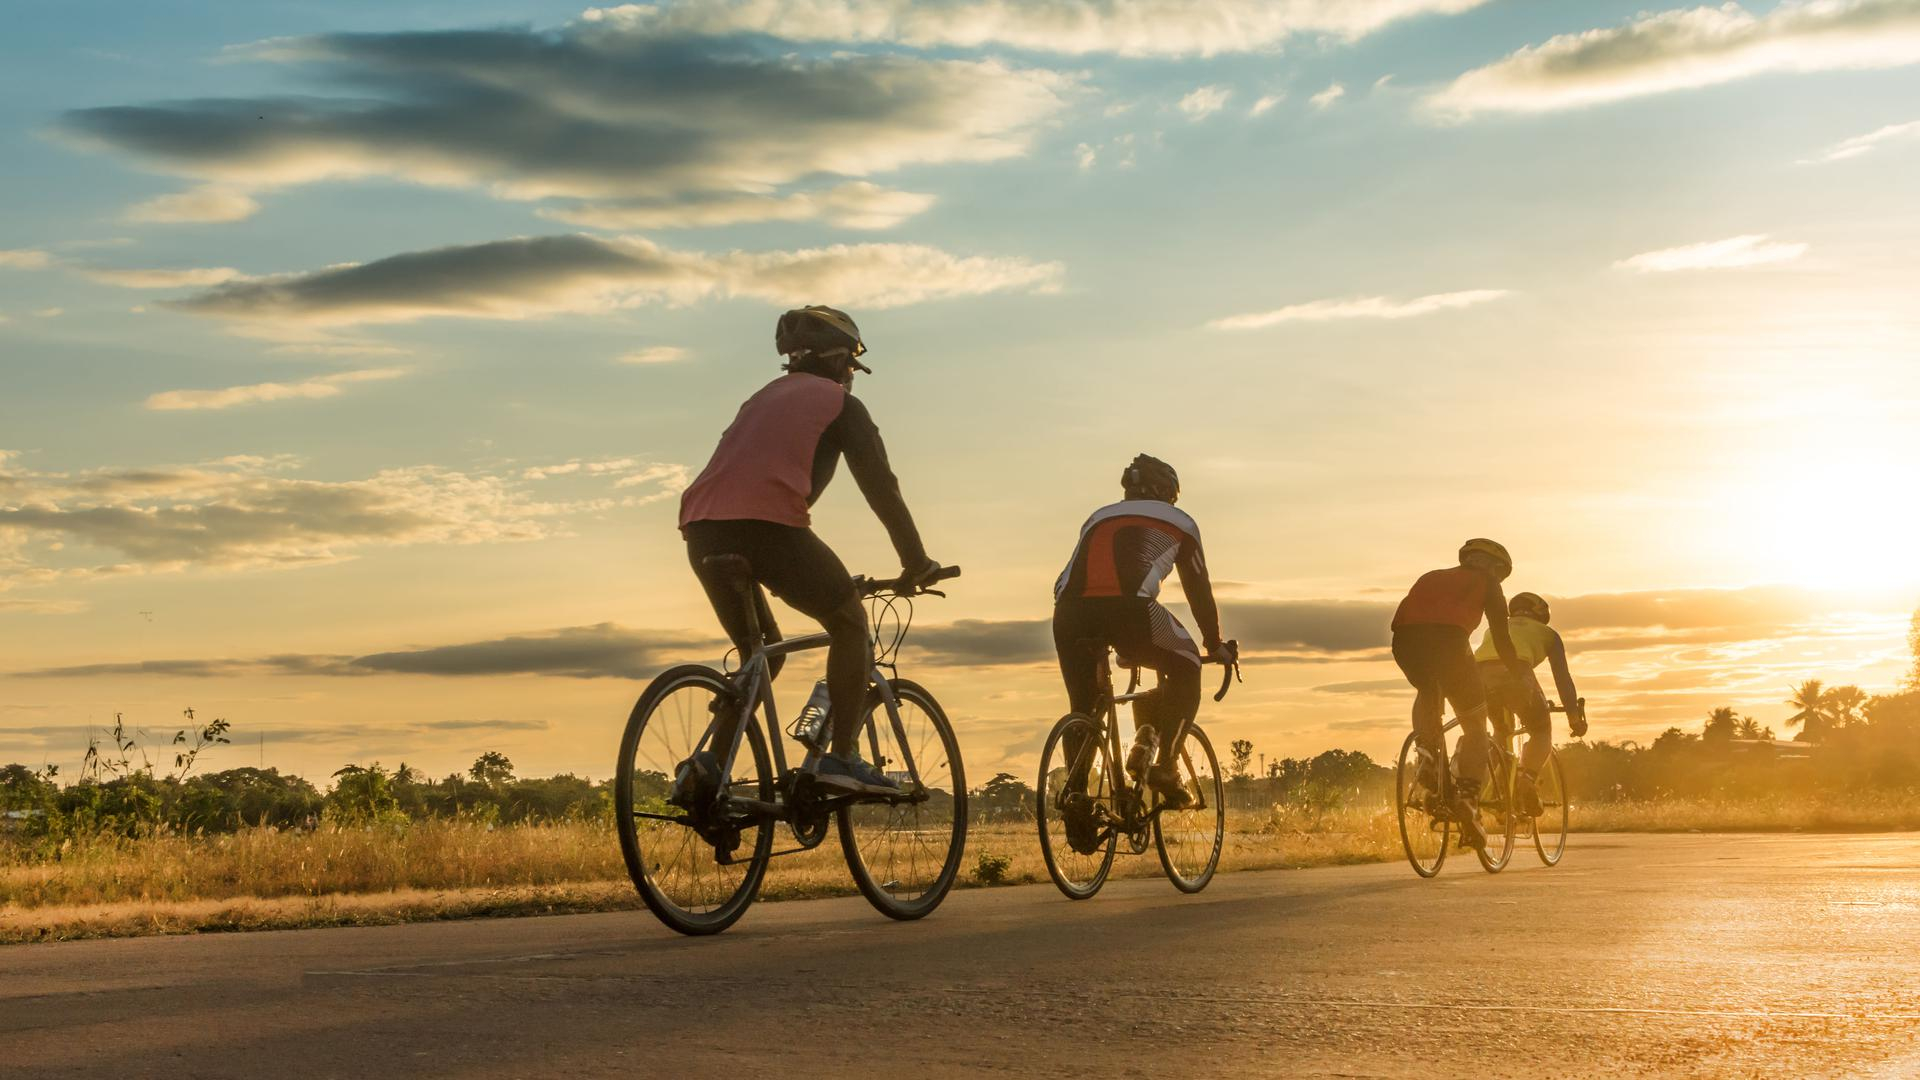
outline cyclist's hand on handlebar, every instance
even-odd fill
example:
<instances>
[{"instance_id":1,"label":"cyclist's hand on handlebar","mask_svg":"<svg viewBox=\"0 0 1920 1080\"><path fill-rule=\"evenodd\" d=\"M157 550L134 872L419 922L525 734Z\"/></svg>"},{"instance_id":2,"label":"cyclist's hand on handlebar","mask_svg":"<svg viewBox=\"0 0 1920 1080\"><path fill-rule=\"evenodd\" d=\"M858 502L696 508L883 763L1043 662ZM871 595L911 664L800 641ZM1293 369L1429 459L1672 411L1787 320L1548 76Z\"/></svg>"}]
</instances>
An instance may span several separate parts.
<instances>
[{"instance_id":1,"label":"cyclist's hand on handlebar","mask_svg":"<svg viewBox=\"0 0 1920 1080\"><path fill-rule=\"evenodd\" d=\"M1588 723L1583 705L1574 705L1569 710L1569 732L1575 738L1581 738L1586 735L1588 728Z\"/></svg>"},{"instance_id":2,"label":"cyclist's hand on handlebar","mask_svg":"<svg viewBox=\"0 0 1920 1080\"><path fill-rule=\"evenodd\" d=\"M935 581L943 568L941 563L931 558L926 558L920 567L903 567L902 582L919 589Z\"/></svg>"},{"instance_id":3,"label":"cyclist's hand on handlebar","mask_svg":"<svg viewBox=\"0 0 1920 1080\"><path fill-rule=\"evenodd\" d=\"M1207 647L1207 653L1203 660L1207 663L1237 664L1239 652L1237 640L1210 643Z\"/></svg>"}]
</instances>

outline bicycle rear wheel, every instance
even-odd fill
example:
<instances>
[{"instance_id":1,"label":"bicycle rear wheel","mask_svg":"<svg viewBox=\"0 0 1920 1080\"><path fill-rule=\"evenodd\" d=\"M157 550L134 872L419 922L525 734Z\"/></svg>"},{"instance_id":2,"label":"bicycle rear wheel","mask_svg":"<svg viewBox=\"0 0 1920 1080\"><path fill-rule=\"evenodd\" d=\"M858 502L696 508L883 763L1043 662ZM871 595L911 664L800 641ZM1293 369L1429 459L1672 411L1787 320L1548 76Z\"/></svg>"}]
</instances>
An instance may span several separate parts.
<instances>
[{"instance_id":1,"label":"bicycle rear wheel","mask_svg":"<svg viewBox=\"0 0 1920 1080\"><path fill-rule=\"evenodd\" d=\"M724 863L714 843L695 828L691 814L666 802L679 764L689 758L713 720L715 704L734 708L731 688L724 676L708 668L684 665L661 674L644 691L631 714L622 739L615 777L615 817L622 853L630 875L644 902L664 924L685 935L717 934L738 920L752 901L766 872L774 833L766 819L742 814L707 824L711 834L737 843ZM721 779L718 795L734 794L769 802L774 799L774 781L764 738L750 718L730 774Z\"/></svg>"},{"instance_id":2,"label":"bicycle rear wheel","mask_svg":"<svg viewBox=\"0 0 1920 1080\"><path fill-rule=\"evenodd\" d=\"M877 691L872 696L860 730L863 752L871 754L873 763L910 791L917 781L906 773L901 739L911 754L923 800L912 802L857 802L839 809L838 823L844 853L854 881L872 905L890 918L905 920L922 918L938 907L952 887L961 861L967 829L967 794L962 760L952 728L944 712L924 688L902 679L889 682L898 704L901 729L897 732Z\"/></svg>"},{"instance_id":3,"label":"bicycle rear wheel","mask_svg":"<svg viewBox=\"0 0 1920 1080\"><path fill-rule=\"evenodd\" d=\"M1190 724L1182 744L1179 764L1181 785L1196 799L1194 805L1184 810L1163 812L1154 819L1155 841L1162 867L1171 883L1183 893L1197 893L1206 887L1217 869L1224 842L1224 785L1210 741L1198 724Z\"/></svg>"},{"instance_id":4,"label":"bicycle rear wheel","mask_svg":"<svg viewBox=\"0 0 1920 1080\"><path fill-rule=\"evenodd\" d=\"M1452 826L1450 821L1435 812L1441 808L1442 793L1433 790L1419 779L1421 771L1421 752L1413 735L1409 734L1402 746L1396 768L1396 809L1403 849L1416 874L1429 879L1439 872L1446 858ZM1433 763L1433 776L1444 776L1447 768L1444 750Z\"/></svg>"},{"instance_id":5,"label":"bicycle rear wheel","mask_svg":"<svg viewBox=\"0 0 1920 1080\"><path fill-rule=\"evenodd\" d=\"M1063 895L1078 900L1090 898L1098 892L1109 875L1118 842L1114 826L1118 819L1113 765L1103 727L1083 714L1068 714L1055 725L1044 746L1036 792L1035 810L1041 851L1050 876ZM1070 811L1079 816L1076 829L1086 829L1081 845L1093 850L1082 852L1072 846L1065 815ZM1084 779L1074 784L1073 774L1084 771ZM1068 808L1069 795L1077 795L1074 807Z\"/></svg>"},{"instance_id":6,"label":"bicycle rear wheel","mask_svg":"<svg viewBox=\"0 0 1920 1080\"><path fill-rule=\"evenodd\" d=\"M1514 760L1507 754L1495 749L1491 755L1490 777L1483 789L1479 807L1479 821L1487 836L1487 846L1475 850L1476 858L1488 873L1498 873L1509 865L1515 844L1517 825L1517 813L1514 797Z\"/></svg>"},{"instance_id":7,"label":"bicycle rear wheel","mask_svg":"<svg viewBox=\"0 0 1920 1080\"><path fill-rule=\"evenodd\" d=\"M1542 862L1549 867L1557 865L1564 855L1569 827L1569 799L1557 753L1550 752L1546 762L1539 772L1537 785L1544 812L1534 820L1534 844Z\"/></svg>"}]
</instances>

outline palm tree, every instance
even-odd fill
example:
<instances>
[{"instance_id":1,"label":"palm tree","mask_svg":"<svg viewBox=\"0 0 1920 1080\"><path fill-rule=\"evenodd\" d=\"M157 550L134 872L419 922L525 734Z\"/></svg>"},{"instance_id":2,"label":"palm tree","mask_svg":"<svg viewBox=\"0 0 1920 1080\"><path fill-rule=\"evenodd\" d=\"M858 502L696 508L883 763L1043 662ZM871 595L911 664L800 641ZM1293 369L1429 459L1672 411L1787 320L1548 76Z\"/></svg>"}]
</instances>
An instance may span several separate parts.
<instances>
[{"instance_id":1,"label":"palm tree","mask_svg":"<svg viewBox=\"0 0 1920 1080\"><path fill-rule=\"evenodd\" d=\"M1819 679L1809 679L1793 690L1787 703L1798 711L1784 722L1789 727L1800 726L1802 730L1795 741L1821 742L1833 724L1831 695Z\"/></svg>"},{"instance_id":2,"label":"palm tree","mask_svg":"<svg viewBox=\"0 0 1920 1080\"><path fill-rule=\"evenodd\" d=\"M1719 707L1711 711L1703 728L1703 739L1707 741L1730 740L1734 735L1739 722L1733 707Z\"/></svg>"},{"instance_id":3,"label":"palm tree","mask_svg":"<svg viewBox=\"0 0 1920 1080\"><path fill-rule=\"evenodd\" d=\"M1827 691L1828 713L1835 728L1846 728L1866 724L1866 719L1864 711L1868 696L1856 685L1843 685Z\"/></svg>"},{"instance_id":4,"label":"palm tree","mask_svg":"<svg viewBox=\"0 0 1920 1080\"><path fill-rule=\"evenodd\" d=\"M1760 724L1751 717L1743 717L1737 723L1735 729L1736 736L1741 739L1772 741L1772 728L1762 728Z\"/></svg>"}]
</instances>

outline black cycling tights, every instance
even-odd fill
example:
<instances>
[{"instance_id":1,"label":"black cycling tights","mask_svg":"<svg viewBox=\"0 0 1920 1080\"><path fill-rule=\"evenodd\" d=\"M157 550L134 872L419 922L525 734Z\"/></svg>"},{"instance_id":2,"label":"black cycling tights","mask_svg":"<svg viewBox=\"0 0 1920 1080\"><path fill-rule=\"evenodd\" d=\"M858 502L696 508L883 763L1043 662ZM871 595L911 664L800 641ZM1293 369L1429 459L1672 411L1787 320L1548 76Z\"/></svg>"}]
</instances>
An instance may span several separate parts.
<instances>
[{"instance_id":1,"label":"black cycling tights","mask_svg":"<svg viewBox=\"0 0 1920 1080\"><path fill-rule=\"evenodd\" d=\"M1160 704L1151 722L1160 734L1160 762L1174 762L1178 749L1174 744L1197 713L1202 692L1198 654L1188 651L1191 644L1156 633L1152 601L1130 598L1088 598L1065 601L1056 606L1053 624L1055 644L1072 711L1091 716L1098 693L1099 666L1106 646L1115 647L1128 662L1156 670L1160 676ZM1078 747L1067 747L1070 755L1077 756Z\"/></svg>"}]
</instances>

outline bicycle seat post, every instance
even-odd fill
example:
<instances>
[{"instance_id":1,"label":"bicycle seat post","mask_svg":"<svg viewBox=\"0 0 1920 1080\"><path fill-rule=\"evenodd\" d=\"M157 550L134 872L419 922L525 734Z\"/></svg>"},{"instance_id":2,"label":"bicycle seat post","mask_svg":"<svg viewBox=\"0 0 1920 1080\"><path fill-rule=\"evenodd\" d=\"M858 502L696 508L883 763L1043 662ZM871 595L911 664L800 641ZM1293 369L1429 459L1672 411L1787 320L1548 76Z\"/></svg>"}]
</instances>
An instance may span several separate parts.
<instances>
[{"instance_id":1,"label":"bicycle seat post","mask_svg":"<svg viewBox=\"0 0 1920 1080\"><path fill-rule=\"evenodd\" d=\"M764 641L755 594L756 585L749 560L738 554L710 555L702 559L702 566L723 579L735 593L745 617L746 639L756 649ZM750 655L743 647L742 661Z\"/></svg>"}]
</instances>

